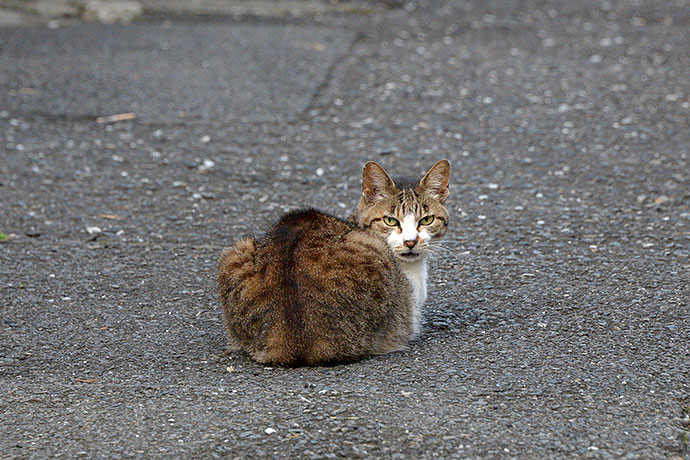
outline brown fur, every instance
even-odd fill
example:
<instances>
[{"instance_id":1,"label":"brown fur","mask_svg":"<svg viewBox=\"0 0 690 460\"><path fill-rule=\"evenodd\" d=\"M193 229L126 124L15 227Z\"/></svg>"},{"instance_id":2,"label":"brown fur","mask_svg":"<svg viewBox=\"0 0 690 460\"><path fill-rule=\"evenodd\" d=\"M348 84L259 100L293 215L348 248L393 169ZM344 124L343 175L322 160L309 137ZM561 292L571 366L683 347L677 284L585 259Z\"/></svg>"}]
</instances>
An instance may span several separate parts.
<instances>
[{"instance_id":1,"label":"brown fur","mask_svg":"<svg viewBox=\"0 0 690 460\"><path fill-rule=\"evenodd\" d=\"M403 349L414 333L412 287L393 252L375 226L381 192L399 194L394 183L387 184L381 175L366 175L369 162L365 168L362 200L350 222L310 209L294 211L283 216L261 240L245 239L224 250L218 263L217 284L232 349L246 351L254 359L262 363L285 365L316 365L359 360L371 354L385 353ZM423 190L424 178L417 187L417 197L410 196L400 202L435 210L441 218L444 211L445 220L437 219L444 234L447 221L445 207ZM382 180L379 184L368 183L367 179Z\"/></svg>"}]
</instances>

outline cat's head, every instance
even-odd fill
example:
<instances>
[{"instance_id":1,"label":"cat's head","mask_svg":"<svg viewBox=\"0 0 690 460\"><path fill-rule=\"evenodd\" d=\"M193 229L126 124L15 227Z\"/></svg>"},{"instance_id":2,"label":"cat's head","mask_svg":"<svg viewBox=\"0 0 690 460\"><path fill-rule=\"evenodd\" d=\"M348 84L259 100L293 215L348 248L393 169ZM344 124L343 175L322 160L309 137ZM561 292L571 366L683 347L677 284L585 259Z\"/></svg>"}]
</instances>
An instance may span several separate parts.
<instances>
[{"instance_id":1,"label":"cat's head","mask_svg":"<svg viewBox=\"0 0 690 460\"><path fill-rule=\"evenodd\" d=\"M450 165L447 160L441 160L433 166L419 182L400 179L394 182L381 166L374 162L368 162L364 167L361 199L353 215L353 220L362 228L375 232L385 239L398 259L407 262L419 260L426 255L431 241L442 237L446 232L449 214L444 204L448 195Z\"/></svg>"}]
</instances>

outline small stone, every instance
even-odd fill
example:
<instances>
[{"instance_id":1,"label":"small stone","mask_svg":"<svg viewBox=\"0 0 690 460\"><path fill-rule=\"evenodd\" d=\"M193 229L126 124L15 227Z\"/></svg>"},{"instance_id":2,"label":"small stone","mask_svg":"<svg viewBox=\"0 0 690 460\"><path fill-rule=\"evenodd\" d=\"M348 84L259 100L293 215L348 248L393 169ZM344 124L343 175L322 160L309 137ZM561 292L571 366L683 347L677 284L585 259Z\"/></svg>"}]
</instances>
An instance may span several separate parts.
<instances>
[{"instance_id":1,"label":"small stone","mask_svg":"<svg viewBox=\"0 0 690 460\"><path fill-rule=\"evenodd\" d=\"M208 159L204 159L202 164L198 166L198 169L200 173L207 173L215 166L215 162L212 160Z\"/></svg>"},{"instance_id":2,"label":"small stone","mask_svg":"<svg viewBox=\"0 0 690 460\"><path fill-rule=\"evenodd\" d=\"M87 226L86 229L87 233L91 234L89 235L97 234L102 232L101 228L100 228L96 226Z\"/></svg>"},{"instance_id":3,"label":"small stone","mask_svg":"<svg viewBox=\"0 0 690 460\"><path fill-rule=\"evenodd\" d=\"M45 18L54 19L66 17L73 17L78 15L79 11L78 7L69 2L50 0L42 0L37 2L32 2L28 8L32 11Z\"/></svg>"},{"instance_id":4,"label":"small stone","mask_svg":"<svg viewBox=\"0 0 690 460\"><path fill-rule=\"evenodd\" d=\"M120 22L127 23L142 16L143 12L143 7L139 2L130 0L114 0L110 1L98 0L91 0L85 5L83 13L83 19L89 21L98 21L104 23L115 23Z\"/></svg>"},{"instance_id":5,"label":"small stone","mask_svg":"<svg viewBox=\"0 0 690 460\"><path fill-rule=\"evenodd\" d=\"M269 435L273 434L277 432L276 430L270 427L269 427L265 429L264 432Z\"/></svg>"},{"instance_id":6,"label":"small stone","mask_svg":"<svg viewBox=\"0 0 690 460\"><path fill-rule=\"evenodd\" d=\"M661 205L670 200L669 199L667 196L663 195L655 199L654 202L655 205Z\"/></svg>"}]
</instances>

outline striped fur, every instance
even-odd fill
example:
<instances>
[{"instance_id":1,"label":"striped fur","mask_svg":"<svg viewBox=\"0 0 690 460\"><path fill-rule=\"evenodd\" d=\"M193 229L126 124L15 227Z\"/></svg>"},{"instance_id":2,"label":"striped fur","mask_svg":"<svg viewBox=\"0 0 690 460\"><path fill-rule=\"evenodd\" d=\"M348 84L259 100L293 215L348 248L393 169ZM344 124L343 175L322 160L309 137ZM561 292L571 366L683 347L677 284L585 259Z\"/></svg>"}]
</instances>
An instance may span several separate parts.
<instances>
[{"instance_id":1,"label":"striped fur","mask_svg":"<svg viewBox=\"0 0 690 460\"><path fill-rule=\"evenodd\" d=\"M436 213L434 222L417 233L436 238L444 234L449 217L442 202L447 194L449 164L445 160L436 164L415 188L398 189L382 168L374 163L367 163L364 170L362 199L351 219L346 221L312 209L294 211L283 216L262 239L243 239L223 251L218 264L217 285L232 350L243 350L259 362L286 366L317 365L356 361L370 355L401 350L419 330L421 298L426 291L425 254L403 256L389 240L399 230L385 224L384 217ZM415 251L424 245L421 239L414 247L406 251Z\"/></svg>"}]
</instances>

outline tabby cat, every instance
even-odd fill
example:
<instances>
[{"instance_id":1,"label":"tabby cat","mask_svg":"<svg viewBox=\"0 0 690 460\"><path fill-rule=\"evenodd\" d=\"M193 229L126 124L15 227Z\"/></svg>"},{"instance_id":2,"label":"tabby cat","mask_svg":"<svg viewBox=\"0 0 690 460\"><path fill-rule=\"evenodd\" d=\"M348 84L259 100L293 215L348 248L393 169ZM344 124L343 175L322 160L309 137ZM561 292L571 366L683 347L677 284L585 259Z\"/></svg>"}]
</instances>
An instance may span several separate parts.
<instances>
[{"instance_id":1,"label":"tabby cat","mask_svg":"<svg viewBox=\"0 0 690 460\"><path fill-rule=\"evenodd\" d=\"M445 235L448 223L448 212L444 204L448 195L450 163L442 159L418 182L402 179L394 182L379 164L369 161L364 167L361 200L348 222L313 209L298 210L285 214L262 239L245 239L224 250L218 263L217 284L231 349L245 351L258 362L288 366L329 364L355 361L371 355L401 350L420 331L421 307L426 298L427 258L430 242Z\"/></svg>"}]
</instances>

